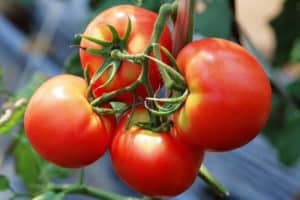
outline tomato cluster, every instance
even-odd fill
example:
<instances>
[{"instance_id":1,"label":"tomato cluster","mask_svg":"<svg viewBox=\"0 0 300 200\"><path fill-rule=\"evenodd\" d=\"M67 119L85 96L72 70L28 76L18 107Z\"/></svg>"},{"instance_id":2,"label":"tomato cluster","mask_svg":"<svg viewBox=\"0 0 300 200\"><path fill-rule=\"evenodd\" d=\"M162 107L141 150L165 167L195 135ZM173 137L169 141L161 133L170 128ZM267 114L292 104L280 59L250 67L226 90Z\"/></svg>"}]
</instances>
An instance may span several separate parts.
<instances>
[{"instance_id":1,"label":"tomato cluster","mask_svg":"<svg viewBox=\"0 0 300 200\"><path fill-rule=\"evenodd\" d=\"M176 111L166 116L157 116L142 105L137 105L133 94L144 100L148 95L142 83L131 91L117 92L113 97L98 105L96 100L116 91L128 87L139 79L146 64L147 68L147 79L152 89L157 90L161 86L163 77L156 63L148 59L153 53L141 58L145 62L139 61L111 58L110 52L117 50L128 55L142 55L149 46L156 20L157 14L139 7L127 5L121 5L106 10L93 19L82 36L80 55L82 65L94 82L71 75L59 75L45 82L33 95L26 110L24 123L28 138L35 150L46 159L60 166L73 168L87 165L95 161L109 148L113 165L119 176L136 191L149 196L172 196L180 194L192 184L197 176L205 151L225 151L237 148L247 143L257 135L267 120L271 105L271 88L267 77L260 64L250 53L240 46L224 39L208 38L189 43L179 53L176 60L179 71L185 79L185 85L188 94ZM113 114L96 112L102 109L113 110L110 101L120 101L132 107L117 120ZM166 24L159 39L159 45L170 51L172 46L171 34ZM169 58L162 53L161 61L169 65ZM162 128L164 123L169 125Z\"/></svg>"}]
</instances>

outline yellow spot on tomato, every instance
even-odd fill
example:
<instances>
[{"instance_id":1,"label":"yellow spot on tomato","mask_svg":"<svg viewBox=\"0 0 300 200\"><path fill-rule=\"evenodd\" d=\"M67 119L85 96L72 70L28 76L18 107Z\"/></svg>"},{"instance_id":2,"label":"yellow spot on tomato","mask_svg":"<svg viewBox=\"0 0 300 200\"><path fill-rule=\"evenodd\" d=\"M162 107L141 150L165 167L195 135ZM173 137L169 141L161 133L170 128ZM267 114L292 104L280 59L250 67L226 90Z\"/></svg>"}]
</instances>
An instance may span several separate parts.
<instances>
[{"instance_id":1,"label":"yellow spot on tomato","mask_svg":"<svg viewBox=\"0 0 300 200\"><path fill-rule=\"evenodd\" d=\"M179 120L178 118L179 123L179 127L185 132L187 131L189 127L188 122L188 120L189 122L188 117L186 113L186 109L182 109L179 114Z\"/></svg>"},{"instance_id":2,"label":"yellow spot on tomato","mask_svg":"<svg viewBox=\"0 0 300 200\"><path fill-rule=\"evenodd\" d=\"M142 34L136 34L133 38L129 43L128 45L128 49L130 53L139 53L143 52L148 41L146 41L146 40Z\"/></svg>"},{"instance_id":3,"label":"yellow spot on tomato","mask_svg":"<svg viewBox=\"0 0 300 200\"><path fill-rule=\"evenodd\" d=\"M137 135L136 134L135 141L133 141L137 144L141 145L141 149L143 150L143 153L151 155L153 152L157 151L157 147L158 148L161 146L162 138L157 135L158 134L153 133L150 131L145 130L144 132Z\"/></svg>"}]
</instances>

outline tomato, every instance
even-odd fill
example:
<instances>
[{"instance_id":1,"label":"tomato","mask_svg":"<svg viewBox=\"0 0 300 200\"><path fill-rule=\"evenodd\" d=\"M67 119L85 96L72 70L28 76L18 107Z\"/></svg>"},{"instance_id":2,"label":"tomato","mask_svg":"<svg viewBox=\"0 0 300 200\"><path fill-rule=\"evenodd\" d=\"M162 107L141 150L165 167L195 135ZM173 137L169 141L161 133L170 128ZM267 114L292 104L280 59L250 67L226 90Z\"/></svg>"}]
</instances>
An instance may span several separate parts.
<instances>
[{"instance_id":1,"label":"tomato","mask_svg":"<svg viewBox=\"0 0 300 200\"><path fill-rule=\"evenodd\" d=\"M68 167L72 168L85 166L97 160L106 150L110 143L113 129L115 125L115 120L113 116L99 116L93 112L92 108L87 100L87 85L84 79L71 75L58 75L42 84L33 95L30 100L25 113L24 123L28 139L36 151L45 159L63 167Z\"/></svg>"},{"instance_id":2,"label":"tomato","mask_svg":"<svg viewBox=\"0 0 300 200\"><path fill-rule=\"evenodd\" d=\"M130 5L120 5L108 9L101 13L95 18L90 23L83 34L107 41L112 41L112 35L107 26L107 24L114 26L121 38L124 36L128 23L128 17L130 18L132 25L131 31L126 49L129 54L143 53L147 46L151 36L156 18L157 18L157 14L151 11L138 7ZM108 78L110 70L106 71L92 86L94 95L98 97L102 95L103 93L108 92L122 88L134 82L138 77L142 68L140 65L127 61L123 61L116 75L110 84L105 87L100 87ZM104 62L104 57L99 55L91 54L83 50L80 50L80 55L81 63L84 68L88 66L90 76L93 76L95 73ZM157 90L162 81L157 67L155 63L151 61L149 64L149 74L150 82L154 90ZM171 35L169 29L166 24L160 39L160 44L170 50L171 50ZM85 39L82 39L80 46L97 49L101 49L101 46ZM117 96L116 99L130 103L133 99L131 93L127 92ZM137 94L143 97L147 96L146 89L141 85L137 90ZM168 61L167 57L162 53L164 62Z\"/></svg>"},{"instance_id":3,"label":"tomato","mask_svg":"<svg viewBox=\"0 0 300 200\"><path fill-rule=\"evenodd\" d=\"M154 132L150 130L146 130L134 125L130 126L126 131L125 126L128 117L128 113L124 115L116 129L116 135L113 140L110 151L113 165L116 171L125 182L136 191L148 196L172 196L180 194L184 191L194 182L203 157L203 152L199 153L196 153L187 146L172 137L171 133L163 132ZM134 116L133 121L148 121L149 117L147 111L141 108L138 108Z\"/></svg>"},{"instance_id":4,"label":"tomato","mask_svg":"<svg viewBox=\"0 0 300 200\"><path fill-rule=\"evenodd\" d=\"M218 151L224 151L237 148L247 143L255 137L265 124L270 112L271 104L271 89L269 81L262 67L259 63L248 51L236 44L226 40L214 38L208 38L191 42L180 51L177 60L179 67L186 79L189 91L189 94L182 108L175 113L174 118L174 123L177 130L175 136L181 140L197 148Z\"/></svg>"}]
</instances>

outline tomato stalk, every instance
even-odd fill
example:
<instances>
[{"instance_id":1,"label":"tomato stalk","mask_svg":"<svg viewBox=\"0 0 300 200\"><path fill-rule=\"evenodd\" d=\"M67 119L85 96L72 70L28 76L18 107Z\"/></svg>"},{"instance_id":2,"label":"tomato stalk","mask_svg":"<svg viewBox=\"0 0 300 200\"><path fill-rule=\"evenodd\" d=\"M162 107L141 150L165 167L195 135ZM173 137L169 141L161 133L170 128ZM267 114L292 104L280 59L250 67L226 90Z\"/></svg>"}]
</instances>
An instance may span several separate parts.
<instances>
[{"instance_id":1,"label":"tomato stalk","mask_svg":"<svg viewBox=\"0 0 300 200\"><path fill-rule=\"evenodd\" d=\"M100 199L109 200L140 200L142 199L132 197L128 197L119 195L114 193L102 190L101 189L88 186L84 185L77 185L67 184L64 184L60 185L50 185L47 187L47 191L51 191L55 193L74 194L81 194Z\"/></svg>"},{"instance_id":2,"label":"tomato stalk","mask_svg":"<svg viewBox=\"0 0 300 200\"><path fill-rule=\"evenodd\" d=\"M78 184L79 185L83 185L84 181L84 179L85 173L84 168L81 168L79 173Z\"/></svg>"},{"instance_id":3,"label":"tomato stalk","mask_svg":"<svg viewBox=\"0 0 300 200\"><path fill-rule=\"evenodd\" d=\"M209 186L213 188L213 190L219 195L217 196L224 197L229 196L229 190L216 179L209 171L205 166L203 163L199 170L198 175L201 179L205 181Z\"/></svg>"}]
</instances>

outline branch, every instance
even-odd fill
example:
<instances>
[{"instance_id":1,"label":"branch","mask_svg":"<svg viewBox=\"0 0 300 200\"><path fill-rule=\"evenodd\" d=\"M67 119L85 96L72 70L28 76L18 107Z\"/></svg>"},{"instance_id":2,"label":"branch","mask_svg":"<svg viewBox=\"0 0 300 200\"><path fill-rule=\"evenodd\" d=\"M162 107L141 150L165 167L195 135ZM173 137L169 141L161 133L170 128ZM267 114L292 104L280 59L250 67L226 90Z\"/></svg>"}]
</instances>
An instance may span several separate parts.
<instances>
[{"instance_id":1,"label":"branch","mask_svg":"<svg viewBox=\"0 0 300 200\"><path fill-rule=\"evenodd\" d=\"M233 38L237 43L241 44L240 30L237 22L237 18L236 14L237 16L236 5L236 1L234 0L229 0L229 5L231 9L233 18L232 17L231 27L231 31Z\"/></svg>"},{"instance_id":2,"label":"branch","mask_svg":"<svg viewBox=\"0 0 300 200\"><path fill-rule=\"evenodd\" d=\"M75 194L80 194L92 197L99 199L110 200L140 200L142 199L132 197L128 197L119 195L111 192L106 191L96 188L84 185L76 185L64 184L62 185L50 185L47 189L48 191L52 191L56 193Z\"/></svg>"},{"instance_id":3,"label":"branch","mask_svg":"<svg viewBox=\"0 0 300 200\"><path fill-rule=\"evenodd\" d=\"M204 165L202 165L199 170L198 175L201 179L205 181L216 193L218 196L223 197L229 196L229 192L227 188L218 181L208 170Z\"/></svg>"}]
</instances>

